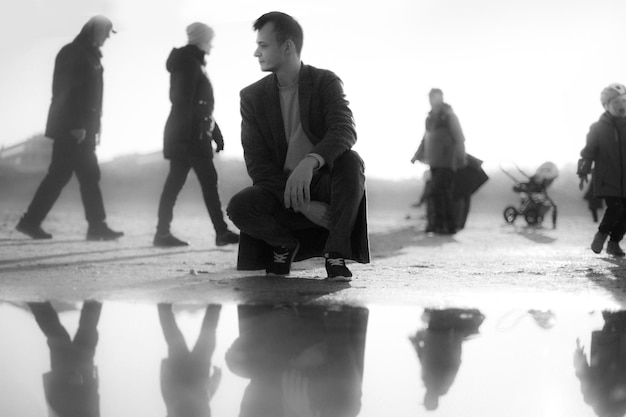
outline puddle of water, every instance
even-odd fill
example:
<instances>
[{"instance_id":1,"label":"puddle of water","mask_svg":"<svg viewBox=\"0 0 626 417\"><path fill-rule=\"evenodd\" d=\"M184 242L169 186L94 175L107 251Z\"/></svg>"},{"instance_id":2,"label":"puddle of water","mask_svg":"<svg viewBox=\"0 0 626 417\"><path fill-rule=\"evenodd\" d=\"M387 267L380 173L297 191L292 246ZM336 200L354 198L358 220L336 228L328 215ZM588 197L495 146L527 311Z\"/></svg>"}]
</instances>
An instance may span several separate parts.
<instances>
[{"instance_id":1,"label":"puddle of water","mask_svg":"<svg viewBox=\"0 0 626 417\"><path fill-rule=\"evenodd\" d=\"M310 416L411 416L569 416L624 416L626 412L626 313L504 310L426 310L414 307L361 307L213 305L149 305L110 302L67 304L54 303L0 304L0 369L0 417L51 416L230 416L283 417Z\"/></svg>"}]
</instances>

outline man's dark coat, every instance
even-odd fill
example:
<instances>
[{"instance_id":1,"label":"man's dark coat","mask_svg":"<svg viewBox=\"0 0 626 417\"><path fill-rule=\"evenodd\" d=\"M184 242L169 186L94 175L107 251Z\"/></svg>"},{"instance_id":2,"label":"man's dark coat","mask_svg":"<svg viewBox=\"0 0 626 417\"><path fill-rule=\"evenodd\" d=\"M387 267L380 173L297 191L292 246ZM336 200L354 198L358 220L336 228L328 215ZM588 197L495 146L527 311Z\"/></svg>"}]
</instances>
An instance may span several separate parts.
<instances>
[{"instance_id":1,"label":"man's dark coat","mask_svg":"<svg viewBox=\"0 0 626 417\"><path fill-rule=\"evenodd\" d=\"M241 90L242 142L248 172L255 186L259 186L269 191L281 202L289 173L283 170L287 151L287 143L282 116L276 75L272 74ZM325 161L324 169L332 170L335 160L355 144L356 138L353 116L343 92L342 82L334 73L303 64L300 73L298 94L302 129L314 146L311 152L320 155ZM263 242L242 233L239 247L238 270L252 270L265 268L267 256L271 256L271 248ZM352 236L352 253L350 259L367 264L370 260L367 227L366 198L364 194ZM293 233L302 244L295 260L300 260L321 255L329 231L318 226L310 229Z\"/></svg>"}]
</instances>

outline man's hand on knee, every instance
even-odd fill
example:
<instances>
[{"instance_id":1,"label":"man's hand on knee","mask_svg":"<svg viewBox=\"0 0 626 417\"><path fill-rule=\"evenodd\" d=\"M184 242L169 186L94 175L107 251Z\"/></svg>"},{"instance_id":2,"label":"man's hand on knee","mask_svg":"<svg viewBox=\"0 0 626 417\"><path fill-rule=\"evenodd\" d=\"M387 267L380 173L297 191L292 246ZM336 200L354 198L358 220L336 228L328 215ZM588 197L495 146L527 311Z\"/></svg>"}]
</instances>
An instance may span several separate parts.
<instances>
[{"instance_id":1,"label":"man's hand on knee","mask_svg":"<svg viewBox=\"0 0 626 417\"><path fill-rule=\"evenodd\" d=\"M299 212L312 222L319 226L329 229L330 214L330 206L325 203L317 201L311 201L301 206L294 207L295 212Z\"/></svg>"},{"instance_id":2,"label":"man's hand on knee","mask_svg":"<svg viewBox=\"0 0 626 417\"><path fill-rule=\"evenodd\" d=\"M310 201L310 186L313 176L313 172L319 165L319 161L313 157L305 157L293 170L286 183L284 194L284 203L286 208L291 208L295 209L302 206Z\"/></svg>"}]
</instances>

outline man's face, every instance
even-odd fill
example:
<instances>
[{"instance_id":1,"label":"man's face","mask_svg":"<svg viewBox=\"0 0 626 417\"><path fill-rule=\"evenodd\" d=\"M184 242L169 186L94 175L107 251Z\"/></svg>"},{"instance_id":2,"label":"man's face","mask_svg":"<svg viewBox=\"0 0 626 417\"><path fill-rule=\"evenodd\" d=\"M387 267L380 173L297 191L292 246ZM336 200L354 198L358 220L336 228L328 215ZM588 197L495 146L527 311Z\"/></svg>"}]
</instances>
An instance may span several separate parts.
<instances>
[{"instance_id":1,"label":"man's face","mask_svg":"<svg viewBox=\"0 0 626 417\"><path fill-rule=\"evenodd\" d=\"M617 117L626 117L626 95L620 95L609 102L607 109L612 116Z\"/></svg>"},{"instance_id":2,"label":"man's face","mask_svg":"<svg viewBox=\"0 0 626 417\"><path fill-rule=\"evenodd\" d=\"M210 54L212 47L212 36L207 35L197 44L198 48L205 52L207 55Z\"/></svg>"},{"instance_id":3,"label":"man's face","mask_svg":"<svg viewBox=\"0 0 626 417\"><path fill-rule=\"evenodd\" d=\"M102 25L97 25L94 29L94 45L97 47L102 47L107 39L109 38L111 30L110 28Z\"/></svg>"},{"instance_id":4,"label":"man's face","mask_svg":"<svg viewBox=\"0 0 626 417\"><path fill-rule=\"evenodd\" d=\"M258 58L260 66L262 71L275 72L282 66L285 61L284 44L279 44L274 33L274 27L273 23L266 23L257 33L257 47L255 51L254 56Z\"/></svg>"},{"instance_id":5,"label":"man's face","mask_svg":"<svg viewBox=\"0 0 626 417\"><path fill-rule=\"evenodd\" d=\"M438 93L434 93L429 95L429 99L431 107L431 108L436 109L438 109L443 103L443 96Z\"/></svg>"}]
</instances>

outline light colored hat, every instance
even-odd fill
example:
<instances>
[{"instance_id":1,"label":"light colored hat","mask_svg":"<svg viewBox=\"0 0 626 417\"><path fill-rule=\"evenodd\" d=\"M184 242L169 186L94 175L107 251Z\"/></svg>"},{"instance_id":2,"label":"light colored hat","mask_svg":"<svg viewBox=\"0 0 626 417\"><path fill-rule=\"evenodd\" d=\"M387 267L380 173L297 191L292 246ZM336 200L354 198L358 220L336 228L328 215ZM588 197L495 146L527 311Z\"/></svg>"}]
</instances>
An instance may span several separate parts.
<instances>
[{"instance_id":1,"label":"light colored hat","mask_svg":"<svg viewBox=\"0 0 626 417\"><path fill-rule=\"evenodd\" d=\"M606 108L613 99L619 96L626 94L626 87L622 84L617 83L613 83L603 89L600 97L602 105Z\"/></svg>"},{"instance_id":2,"label":"light colored hat","mask_svg":"<svg viewBox=\"0 0 626 417\"><path fill-rule=\"evenodd\" d=\"M204 42L207 38L211 38L214 36L214 32L212 28L205 24L200 22L195 22L187 26L186 30L188 38L188 43L194 45Z\"/></svg>"}]
</instances>

